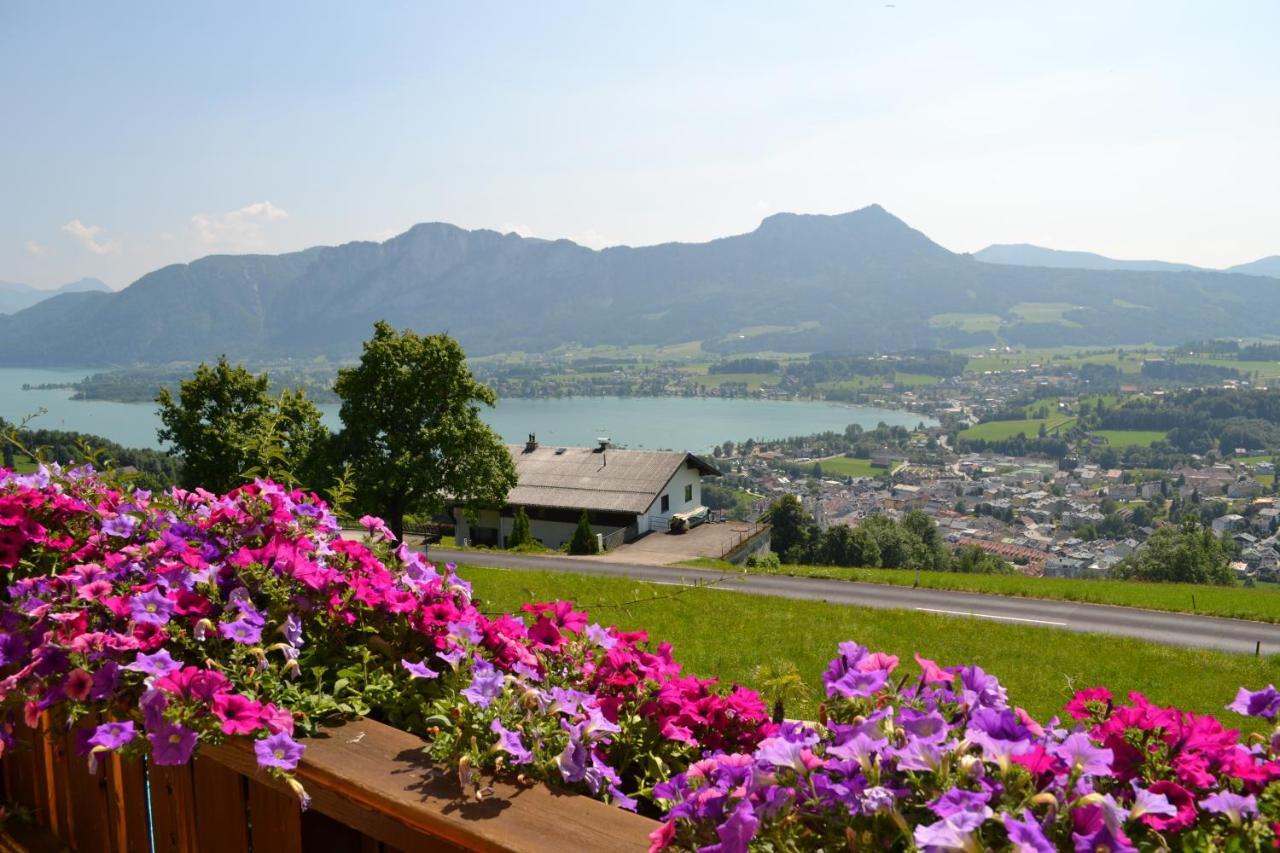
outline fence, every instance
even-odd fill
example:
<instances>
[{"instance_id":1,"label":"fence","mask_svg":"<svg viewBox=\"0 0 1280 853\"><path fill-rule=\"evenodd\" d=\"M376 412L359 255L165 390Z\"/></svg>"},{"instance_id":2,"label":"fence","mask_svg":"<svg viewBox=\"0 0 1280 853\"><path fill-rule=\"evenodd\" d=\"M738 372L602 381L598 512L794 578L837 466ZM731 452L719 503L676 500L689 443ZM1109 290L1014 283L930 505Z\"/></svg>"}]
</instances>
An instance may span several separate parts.
<instances>
[{"instance_id":1,"label":"fence","mask_svg":"<svg viewBox=\"0 0 1280 853\"><path fill-rule=\"evenodd\" d=\"M628 528L621 528L611 533L602 535L601 542L603 550L612 550L624 544L628 532Z\"/></svg>"},{"instance_id":2,"label":"fence","mask_svg":"<svg viewBox=\"0 0 1280 853\"><path fill-rule=\"evenodd\" d=\"M364 719L325 729L305 742L308 748L296 774L314 800L305 813L287 787L258 772L250 744L240 741L202 749L188 766L164 767L107 755L94 775L73 748L73 734L17 726L18 744L0 759L5 800L31 810L36 827L0 828L0 851L59 849L108 853L145 853L247 851L257 853L441 851L475 850L561 853L565 850L620 851L645 850L655 822L584 797L557 795L543 786L496 783L493 797L480 802L463 800L455 775L443 772L423 756L424 741L407 733Z\"/></svg>"},{"instance_id":3,"label":"fence","mask_svg":"<svg viewBox=\"0 0 1280 853\"><path fill-rule=\"evenodd\" d=\"M722 550L717 559L729 559L748 545L752 540L765 534L770 530L770 525L763 523L751 523L746 529L736 534Z\"/></svg>"}]
</instances>

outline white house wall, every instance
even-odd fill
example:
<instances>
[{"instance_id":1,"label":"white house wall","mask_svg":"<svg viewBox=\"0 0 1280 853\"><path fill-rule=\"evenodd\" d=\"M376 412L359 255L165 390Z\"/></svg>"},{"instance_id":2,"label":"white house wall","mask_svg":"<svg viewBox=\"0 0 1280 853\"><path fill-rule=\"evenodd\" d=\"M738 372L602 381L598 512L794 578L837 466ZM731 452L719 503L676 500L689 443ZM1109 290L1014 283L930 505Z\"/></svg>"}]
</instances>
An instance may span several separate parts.
<instances>
[{"instance_id":1,"label":"white house wall","mask_svg":"<svg viewBox=\"0 0 1280 853\"><path fill-rule=\"evenodd\" d=\"M702 505L701 490L701 473L697 468L684 464L678 470L664 489L655 499L646 511L645 516L641 521L641 532L651 529L647 523L650 516L669 519L674 513L689 511ZM661 511L661 500L663 495L670 496L669 509L665 512ZM692 500L684 501L685 485L693 485Z\"/></svg>"}]
</instances>

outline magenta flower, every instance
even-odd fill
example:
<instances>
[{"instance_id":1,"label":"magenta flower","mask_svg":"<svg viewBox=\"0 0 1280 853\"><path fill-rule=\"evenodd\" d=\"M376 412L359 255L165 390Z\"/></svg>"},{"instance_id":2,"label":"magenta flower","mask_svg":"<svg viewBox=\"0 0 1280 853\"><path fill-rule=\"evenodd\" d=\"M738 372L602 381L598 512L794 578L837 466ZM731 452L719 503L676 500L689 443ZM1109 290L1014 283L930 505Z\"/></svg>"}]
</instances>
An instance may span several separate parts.
<instances>
[{"instance_id":1,"label":"magenta flower","mask_svg":"<svg viewBox=\"0 0 1280 853\"><path fill-rule=\"evenodd\" d=\"M922 679L925 684L950 684L953 680L953 676L941 668L937 663L932 660L923 658L917 652L913 657L922 670Z\"/></svg>"},{"instance_id":2,"label":"magenta flower","mask_svg":"<svg viewBox=\"0 0 1280 853\"><path fill-rule=\"evenodd\" d=\"M158 766L175 766L187 763L191 757L199 737L194 731L173 723L165 723L147 736L152 746L151 760Z\"/></svg>"},{"instance_id":3,"label":"magenta flower","mask_svg":"<svg viewBox=\"0 0 1280 853\"><path fill-rule=\"evenodd\" d=\"M70 699L77 701L84 701L90 697L93 685L93 677L83 669L78 668L71 671L65 680L63 686L63 690Z\"/></svg>"},{"instance_id":4,"label":"magenta flower","mask_svg":"<svg viewBox=\"0 0 1280 853\"><path fill-rule=\"evenodd\" d=\"M281 732L255 742L254 748L259 768L275 768L288 771L294 770L306 749L286 733Z\"/></svg>"},{"instance_id":5,"label":"magenta flower","mask_svg":"<svg viewBox=\"0 0 1280 853\"><path fill-rule=\"evenodd\" d=\"M369 515L365 515L359 519L359 523L371 533L379 535L389 542L396 542L396 537L387 525L383 519Z\"/></svg>"},{"instance_id":6,"label":"magenta flower","mask_svg":"<svg viewBox=\"0 0 1280 853\"><path fill-rule=\"evenodd\" d=\"M251 734L264 727L263 708L261 704L237 693L224 693L215 697L212 704L212 712L222 723L221 728L224 733L234 735Z\"/></svg>"}]
</instances>

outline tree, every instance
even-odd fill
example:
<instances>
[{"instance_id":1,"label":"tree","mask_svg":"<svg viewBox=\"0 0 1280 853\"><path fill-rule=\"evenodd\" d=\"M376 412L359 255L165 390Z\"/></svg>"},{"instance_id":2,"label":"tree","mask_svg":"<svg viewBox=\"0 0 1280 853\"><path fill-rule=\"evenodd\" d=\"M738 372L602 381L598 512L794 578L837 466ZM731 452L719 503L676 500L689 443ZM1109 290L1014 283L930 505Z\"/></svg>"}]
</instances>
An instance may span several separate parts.
<instances>
[{"instance_id":1,"label":"tree","mask_svg":"<svg viewBox=\"0 0 1280 853\"><path fill-rule=\"evenodd\" d=\"M599 553L599 542L591 527L587 511L583 509L577 526L568 546L568 553L574 555L593 555Z\"/></svg>"},{"instance_id":2,"label":"tree","mask_svg":"<svg viewBox=\"0 0 1280 853\"><path fill-rule=\"evenodd\" d=\"M1168 526L1160 528L1151 535L1143 547L1127 557L1112 570L1112 575L1122 579L1228 585L1234 581L1229 565L1229 558L1220 541L1209 528L1201 526L1194 518L1188 518L1179 526Z\"/></svg>"},{"instance_id":3,"label":"tree","mask_svg":"<svg viewBox=\"0 0 1280 853\"><path fill-rule=\"evenodd\" d=\"M528 515L523 507L517 507L514 513L512 531L507 540L507 548L514 548L533 544L533 538L531 534Z\"/></svg>"},{"instance_id":4,"label":"tree","mask_svg":"<svg viewBox=\"0 0 1280 853\"><path fill-rule=\"evenodd\" d=\"M446 500L471 508L500 506L517 479L512 458L500 439L480 417L479 406L495 404L494 392L471 376L462 347L448 335L420 336L410 330L398 331L384 321L377 322L371 339L365 342L359 366L340 370L334 388L342 402L340 412L343 427L336 443L341 457L351 470L357 506L381 515L396 535L402 535L405 513L436 514L444 509Z\"/></svg>"},{"instance_id":5,"label":"tree","mask_svg":"<svg viewBox=\"0 0 1280 853\"><path fill-rule=\"evenodd\" d=\"M797 497L793 495L784 495L772 504L764 515L764 520L771 524L771 549L785 561L798 561L807 549L809 538L809 529L813 521Z\"/></svg>"},{"instance_id":6,"label":"tree","mask_svg":"<svg viewBox=\"0 0 1280 853\"><path fill-rule=\"evenodd\" d=\"M329 435L314 404L300 391L284 390L277 398L268 394L269 376L252 374L241 365L231 366L224 355L212 366L200 363L191 379L181 381L176 399L167 387L156 398L163 426L158 431L159 440L170 443L183 460L180 482L187 488L202 487L216 492L228 491L257 476L318 488L323 484L318 482Z\"/></svg>"},{"instance_id":7,"label":"tree","mask_svg":"<svg viewBox=\"0 0 1280 853\"><path fill-rule=\"evenodd\" d=\"M840 523L829 528L822 534L816 556L818 562L825 565L852 567L878 567L880 560L879 549L876 542L867 531L860 527L856 528Z\"/></svg>"},{"instance_id":8,"label":"tree","mask_svg":"<svg viewBox=\"0 0 1280 853\"><path fill-rule=\"evenodd\" d=\"M959 573L978 574L1014 574L1015 570L1009 563L987 552L975 545L962 545L956 552L950 566L950 571Z\"/></svg>"}]
</instances>

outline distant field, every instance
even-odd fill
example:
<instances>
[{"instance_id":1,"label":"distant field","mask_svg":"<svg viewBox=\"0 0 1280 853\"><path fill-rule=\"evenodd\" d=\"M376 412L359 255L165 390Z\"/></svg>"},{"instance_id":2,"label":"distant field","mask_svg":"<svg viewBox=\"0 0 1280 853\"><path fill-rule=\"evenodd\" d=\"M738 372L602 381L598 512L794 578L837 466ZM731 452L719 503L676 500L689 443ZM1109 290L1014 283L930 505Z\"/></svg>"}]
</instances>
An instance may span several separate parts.
<instances>
[{"instance_id":1,"label":"distant field","mask_svg":"<svg viewBox=\"0 0 1280 853\"><path fill-rule=\"evenodd\" d=\"M1059 711L1075 689L1104 684L1119 696L1137 689L1157 703L1171 703L1221 717L1231 725L1254 731L1264 728L1263 722L1238 717L1223 710L1241 684L1255 688L1280 681L1280 660L1167 647L1124 638L1069 633L1045 628L986 622L908 611L878 610L750 595L712 589L675 590L624 579L587 577L560 573L515 571L465 567L459 573L471 581L483 610L513 610L526 601L569 599L586 608L592 621L648 631L651 638L673 643L675 656L690 673L751 685L757 665L795 664L808 688L808 697L787 705L787 715L813 718L822 695L820 676L840 641L850 640L899 656L904 674L919 672L911 657L914 651L943 665L976 663L999 678L1010 691L1010 699L1042 720Z\"/></svg>"},{"instance_id":2,"label":"distant field","mask_svg":"<svg viewBox=\"0 0 1280 853\"><path fill-rule=\"evenodd\" d=\"M959 329L966 332L997 332L1003 322L1001 317L996 314L970 313L943 313L930 316L927 324L932 327L941 328L947 327Z\"/></svg>"},{"instance_id":3,"label":"distant field","mask_svg":"<svg viewBox=\"0 0 1280 853\"><path fill-rule=\"evenodd\" d=\"M884 385L891 382L908 387L917 387L936 384L940 381L938 377L930 375L900 372L895 372L892 377L886 376L858 376L843 380L819 383L817 387L823 390L864 390L870 388L880 388Z\"/></svg>"},{"instance_id":4,"label":"distant field","mask_svg":"<svg viewBox=\"0 0 1280 853\"><path fill-rule=\"evenodd\" d=\"M927 571L920 573L920 586L927 588L1124 606L1280 623L1280 587L1269 583L1253 587L1215 587L1184 584L1166 584L1103 580L1079 580L1056 578L1035 578L1022 575L974 575ZM785 565L778 569L750 569L710 560L695 560L681 564L693 567L823 578L906 586L914 586L916 573L911 569L853 568Z\"/></svg>"},{"instance_id":5,"label":"distant field","mask_svg":"<svg viewBox=\"0 0 1280 853\"><path fill-rule=\"evenodd\" d=\"M971 351L967 369L979 372L988 371L1001 371L1024 368L1034 364L1044 365L1052 363L1073 366L1088 363L1110 365L1125 373L1139 373L1144 353L1132 350L1108 351L1082 350L1078 347L1061 347L1055 348L1022 351L1014 353L996 353ZM1154 351L1146 355L1155 355Z\"/></svg>"},{"instance_id":6,"label":"distant field","mask_svg":"<svg viewBox=\"0 0 1280 853\"><path fill-rule=\"evenodd\" d=\"M1065 318L1067 313L1080 307L1069 303L1040 303L1028 302L1015 305L1010 309L1010 313L1026 323L1055 324L1070 327L1080 327L1079 323Z\"/></svg>"},{"instance_id":7,"label":"distant field","mask_svg":"<svg viewBox=\"0 0 1280 853\"><path fill-rule=\"evenodd\" d=\"M704 375L696 375L696 381L709 387L717 388L726 383L746 383L749 391L758 391L763 383L776 384L779 380L779 374L773 373L722 373L712 374L708 373Z\"/></svg>"},{"instance_id":8,"label":"distant field","mask_svg":"<svg viewBox=\"0 0 1280 853\"><path fill-rule=\"evenodd\" d=\"M1133 430L1101 430L1095 431L1091 435L1099 436L1106 439L1109 445L1119 449L1134 446L1149 446L1156 441L1163 440L1168 434L1163 431Z\"/></svg>"},{"instance_id":9,"label":"distant field","mask_svg":"<svg viewBox=\"0 0 1280 853\"><path fill-rule=\"evenodd\" d=\"M873 477L887 469L872 467L870 459L860 459L841 456L833 456L818 460L822 467L823 474L827 476L834 475L845 477Z\"/></svg>"},{"instance_id":10,"label":"distant field","mask_svg":"<svg viewBox=\"0 0 1280 853\"><path fill-rule=\"evenodd\" d=\"M1046 420L1033 419L1002 421L995 421L978 424L959 433L962 437L992 441L998 441L1012 438L1020 433L1025 434L1027 438L1034 438L1038 436L1041 424L1051 434L1074 423L1075 418L1052 413Z\"/></svg>"},{"instance_id":11,"label":"distant field","mask_svg":"<svg viewBox=\"0 0 1280 853\"><path fill-rule=\"evenodd\" d=\"M1220 359L1205 357L1186 357L1177 359L1178 363L1190 363L1211 365L1232 368L1250 376L1256 373L1260 379L1269 380L1280 378L1280 362L1270 361L1253 362L1239 361L1232 359Z\"/></svg>"}]
</instances>

